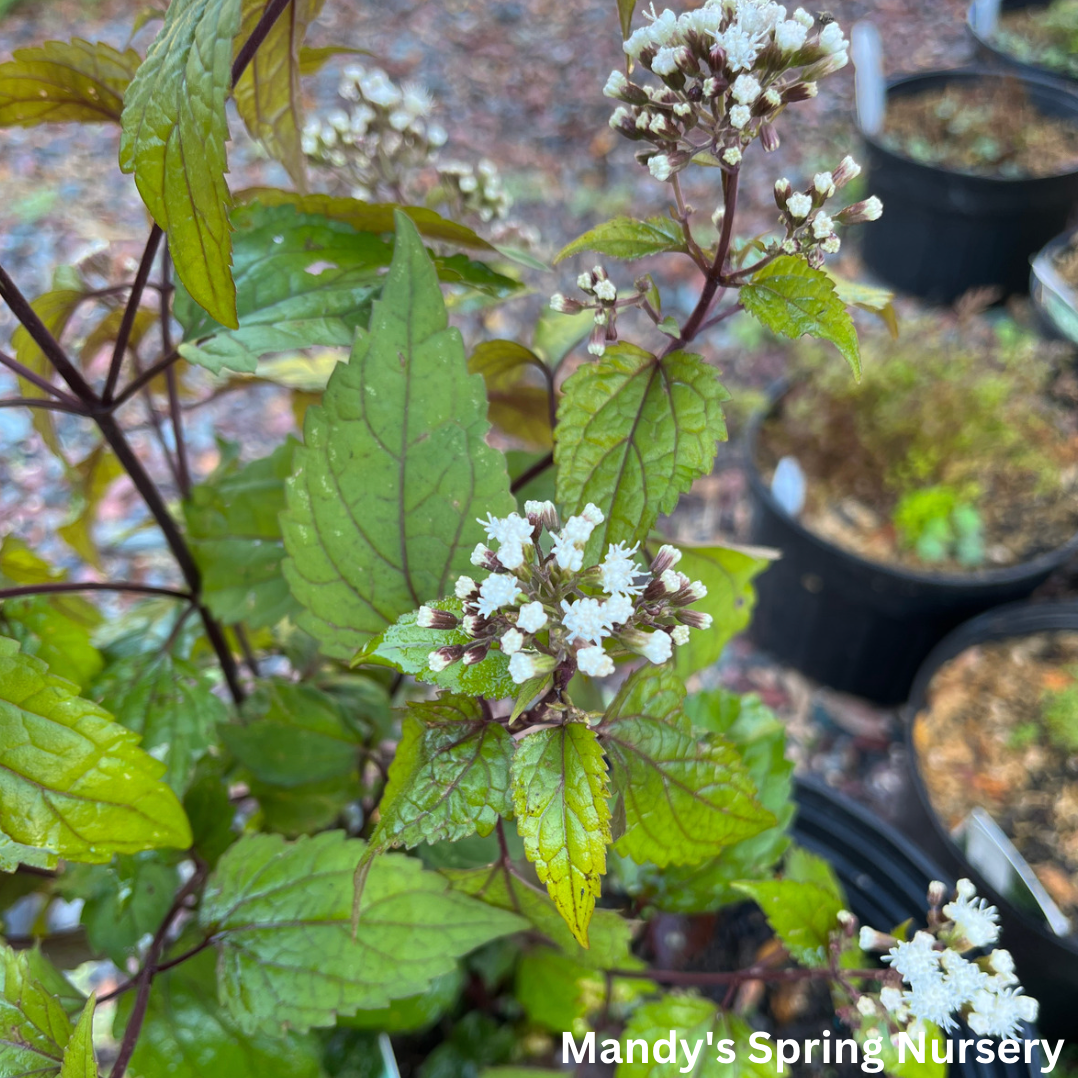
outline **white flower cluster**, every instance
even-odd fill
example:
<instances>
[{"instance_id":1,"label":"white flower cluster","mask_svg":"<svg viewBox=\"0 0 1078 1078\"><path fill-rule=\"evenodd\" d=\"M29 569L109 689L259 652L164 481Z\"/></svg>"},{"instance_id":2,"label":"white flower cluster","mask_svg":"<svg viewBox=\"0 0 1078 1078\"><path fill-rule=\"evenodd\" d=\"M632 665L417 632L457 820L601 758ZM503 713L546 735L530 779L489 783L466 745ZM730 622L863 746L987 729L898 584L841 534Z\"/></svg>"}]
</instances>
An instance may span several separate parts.
<instances>
[{"instance_id":1,"label":"white flower cluster","mask_svg":"<svg viewBox=\"0 0 1078 1078\"><path fill-rule=\"evenodd\" d=\"M488 160L482 160L475 166L458 162L448 162L437 166L438 177L443 189L439 194L444 200L456 204L457 214L472 213L485 223L506 218L512 205L512 200L504 188L497 166Z\"/></svg>"},{"instance_id":2,"label":"white flower cluster","mask_svg":"<svg viewBox=\"0 0 1078 1078\"><path fill-rule=\"evenodd\" d=\"M842 244L834 229L837 223L850 225L876 220L882 215L883 203L875 196L852 204L831 215L824 209L825 203L863 170L851 156L846 156L835 170L815 174L811 183L805 191L794 191L788 179L783 178L775 182L775 199L781 213L780 222L787 232L781 243L782 251L787 254L807 253L810 264L821 266L826 254L837 254Z\"/></svg>"},{"instance_id":3,"label":"white flower cluster","mask_svg":"<svg viewBox=\"0 0 1078 1078\"><path fill-rule=\"evenodd\" d=\"M917 931L911 940L901 941L868 927L861 928L859 942L864 950L886 951L882 959L896 975L895 983L883 986L878 997L862 996L858 1002L858 1011L869 1018L880 1008L895 1025L907 1027L912 1023L933 1022L946 1032L957 1027L956 1016L961 1015L976 1035L1003 1038L1017 1037L1022 1022L1037 1019L1038 1001L1024 994L1015 974L1013 958L1007 950L995 949L986 957L969 959L964 955L999 942L998 913L978 896L971 880L960 880L953 900L942 907L942 916L933 909L929 919L929 931ZM942 883L932 883L929 900L945 891Z\"/></svg>"},{"instance_id":4,"label":"white flower cluster","mask_svg":"<svg viewBox=\"0 0 1078 1078\"><path fill-rule=\"evenodd\" d=\"M302 133L302 150L313 162L347 171L355 198L375 198L400 181L400 177L408 171L426 166L448 138L445 129L430 119L435 107L432 97L421 85L409 82L397 85L380 69L353 64L344 69L337 93L347 105L309 119Z\"/></svg>"},{"instance_id":5,"label":"white flower cluster","mask_svg":"<svg viewBox=\"0 0 1078 1078\"><path fill-rule=\"evenodd\" d=\"M584 568L585 550L595 528L604 522L604 513L591 503L562 525L551 502L526 502L525 514L479 520L497 551L481 543L474 549L471 563L490 572L480 583L465 575L456 581L455 594L464 604L461 618L430 606L420 607L416 624L425 628L462 629L473 642L434 649L427 662L435 673L456 662L480 663L494 646L510 656L509 673L518 685L562 667L600 678L613 673L615 656L634 653L660 664L671 658L673 646L687 643L691 629L710 629L711 616L688 607L708 594L705 586L674 570L682 554L673 546L663 545L647 570L635 559L640 545L610 544L603 562Z\"/></svg>"},{"instance_id":6,"label":"white flower cluster","mask_svg":"<svg viewBox=\"0 0 1078 1078\"><path fill-rule=\"evenodd\" d=\"M644 281L638 283L635 291L630 297L619 299L618 289L608 276L604 266L596 265L592 270L581 273L577 279L577 285L588 297L583 301L567 298L563 293L555 293L550 300L550 308L560 313L572 314L587 309L594 310L594 325L587 350L593 355L602 356L608 344L618 340L616 321L619 308L637 304L648 287L648 283Z\"/></svg>"},{"instance_id":7,"label":"white flower cluster","mask_svg":"<svg viewBox=\"0 0 1078 1078\"><path fill-rule=\"evenodd\" d=\"M818 80L848 63L848 43L836 22L817 29L814 17L800 7L787 17L787 7L769 0L707 0L701 9L677 15L671 10L644 12L650 22L635 31L623 46L629 57L660 79L660 87L641 87L616 70L609 77L603 93L621 102L611 118L610 126L632 140L651 143L637 155L658 180L668 180L704 150L733 170L740 165L744 148L759 136L766 151L780 144L772 123L788 104L815 97Z\"/></svg>"}]
</instances>

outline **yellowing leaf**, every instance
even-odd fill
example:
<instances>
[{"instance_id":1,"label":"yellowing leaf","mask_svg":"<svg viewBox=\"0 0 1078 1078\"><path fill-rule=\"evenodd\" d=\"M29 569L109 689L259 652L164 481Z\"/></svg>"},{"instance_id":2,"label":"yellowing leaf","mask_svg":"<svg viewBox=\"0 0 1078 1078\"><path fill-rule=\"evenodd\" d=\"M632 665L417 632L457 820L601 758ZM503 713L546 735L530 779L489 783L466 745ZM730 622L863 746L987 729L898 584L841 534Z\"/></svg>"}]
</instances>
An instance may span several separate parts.
<instances>
[{"instance_id":1,"label":"yellowing leaf","mask_svg":"<svg viewBox=\"0 0 1078 1078\"><path fill-rule=\"evenodd\" d=\"M310 23L315 20L326 0L292 0L270 30L234 89L234 99L239 113L251 136L262 143L270 154L284 165L296 186L302 190L306 188L305 159L301 148L302 104L300 81L301 46ZM243 0L242 20L237 42L246 42L265 10L265 0Z\"/></svg>"},{"instance_id":2,"label":"yellowing leaf","mask_svg":"<svg viewBox=\"0 0 1078 1078\"><path fill-rule=\"evenodd\" d=\"M483 375L488 395L488 417L492 424L508 435L547 450L553 445L550 411L550 396L545 363L529 349L513 341L495 340L479 343L469 360L469 371Z\"/></svg>"},{"instance_id":3,"label":"yellowing leaf","mask_svg":"<svg viewBox=\"0 0 1078 1078\"><path fill-rule=\"evenodd\" d=\"M102 442L97 446L81 461L73 466L69 474L75 506L73 518L58 527L56 532L87 562L101 570L102 564L92 533L98 506L111 484L124 473L124 469L110 448Z\"/></svg>"},{"instance_id":4,"label":"yellowing leaf","mask_svg":"<svg viewBox=\"0 0 1078 1078\"><path fill-rule=\"evenodd\" d=\"M606 767L596 733L583 723L572 722L525 736L518 744L512 770L512 794L517 823L527 856L577 941L588 948L588 927L606 868L606 847L611 839Z\"/></svg>"},{"instance_id":5,"label":"yellowing leaf","mask_svg":"<svg viewBox=\"0 0 1078 1078\"><path fill-rule=\"evenodd\" d=\"M488 428L481 377L468 374L460 333L449 325L433 265L412 222L398 210L395 253L381 299L374 303L370 332L359 334L349 362L335 367L320 407L307 411L304 446L296 451L295 471L287 489L288 507L281 519L288 558L283 567L293 593L306 609L298 621L331 657L348 659L401 615L450 591L453 578L471 570L470 553L484 535L475 518L489 512L506 514L514 508L502 455L484 443Z\"/></svg>"},{"instance_id":6,"label":"yellowing leaf","mask_svg":"<svg viewBox=\"0 0 1078 1078\"><path fill-rule=\"evenodd\" d=\"M681 492L710 470L718 441L727 437L720 403L729 398L713 371L698 355L676 352L661 359L629 344L612 347L600 361L583 365L566 381L560 406L555 449L558 502L567 514L577 513L592 501L605 513L605 522L593 532L588 549L591 560L598 560L608 543L632 542L645 538L659 514L672 511Z\"/></svg>"},{"instance_id":7,"label":"yellowing leaf","mask_svg":"<svg viewBox=\"0 0 1078 1078\"><path fill-rule=\"evenodd\" d=\"M16 843L52 851L70 860L104 863L115 854L160 847L187 848L192 840L187 820L174 794L160 779L165 767L138 747L138 738L96 705L76 695L74 685L48 672L44 662L20 653L14 641L0 638L0 830Z\"/></svg>"},{"instance_id":8,"label":"yellowing leaf","mask_svg":"<svg viewBox=\"0 0 1078 1078\"><path fill-rule=\"evenodd\" d=\"M237 327L236 294L231 272L230 195L225 179L227 125L225 103L231 84L232 42L240 26L241 0L171 0L163 26L126 93L119 163L123 172L134 173L139 192L156 223L167 233L177 274L193 298L222 325Z\"/></svg>"},{"instance_id":9,"label":"yellowing leaf","mask_svg":"<svg viewBox=\"0 0 1078 1078\"><path fill-rule=\"evenodd\" d=\"M48 122L120 122L125 91L141 62L139 54L131 48L122 53L102 42L92 43L76 38L69 42L49 41L38 47L16 49L13 60L0 65L0 127L19 125L26 126Z\"/></svg>"}]
</instances>

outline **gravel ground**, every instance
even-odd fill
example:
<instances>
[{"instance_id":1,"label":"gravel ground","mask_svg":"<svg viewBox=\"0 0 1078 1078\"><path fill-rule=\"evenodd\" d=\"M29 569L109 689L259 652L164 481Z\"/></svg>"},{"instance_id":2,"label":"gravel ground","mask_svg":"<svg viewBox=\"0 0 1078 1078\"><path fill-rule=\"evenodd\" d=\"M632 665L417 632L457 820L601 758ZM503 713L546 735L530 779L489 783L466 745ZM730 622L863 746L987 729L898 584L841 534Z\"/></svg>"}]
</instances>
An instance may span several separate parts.
<instances>
[{"instance_id":1,"label":"gravel ground","mask_svg":"<svg viewBox=\"0 0 1078 1078\"><path fill-rule=\"evenodd\" d=\"M662 213L659 190L606 125L611 106L600 90L620 56L614 0L463 0L330 1L311 37L314 44L345 44L372 50L391 75L423 81L441 102L439 119L449 131L451 156L471 160L489 156L501 167L516 201L514 215L541 232L546 255L589 226L617 212ZM117 172L118 130L61 125L0 131L0 260L28 295L47 289L52 268L105 245L114 264L135 263L145 239L146 218L132 181ZM795 672L776 666L739 639L700 681L759 692L789 723L792 751L800 766L895 817L902 814L900 727L892 713L816 688ZM22 412L0 408L0 532L19 534L64 564L75 562L53 531L68 509L60 466L46 453ZM769 161L751 161L765 176L758 188L743 195L744 232L772 224L771 183L780 174L796 182L857 148L852 105L852 70L827 80L820 97L789 116L786 141ZM847 27L862 17L879 27L890 73L959 65L971 55L964 24L965 0L836 0L829 9ZM188 413L195 474L205 476L217 460L215 436L241 441L247 457L262 455L293 426L288 402L280 392L267 388L224 397ZM0 23L0 61L20 47L55 37L81 36L123 45L128 24L144 0L27 0ZM103 504L100 537L109 549L106 566L140 580L168 580L172 569L133 492L121 479ZM747 524L743 477L733 448L723 446L715 476L701 482L692 495L694 531L743 538ZM734 385L763 387L782 365L747 351L738 334L724 329L703 341L701 349ZM263 156L234 122L230 160L233 186L285 183L283 171ZM672 292L674 309L691 307L698 286L694 271L666 265L654 270ZM76 423L60 424L65 446L76 459L90 448L89 434ZM704 220L715 206L715 193L704 176L686 191ZM534 284L543 295L569 286L579 269L567 264ZM337 77L331 68L312 81L312 106L329 106ZM488 328L504 336L526 318L508 309L490 317ZM150 438L143 428L136 444L161 468ZM7 310L0 311L0 347L14 327ZM196 373L187 377L192 392L206 394L207 382ZM0 372L0 393L11 394L13 381ZM138 35L135 45L144 49L153 29ZM535 313L538 295L519 309ZM146 424L133 406L130 421Z\"/></svg>"}]
</instances>

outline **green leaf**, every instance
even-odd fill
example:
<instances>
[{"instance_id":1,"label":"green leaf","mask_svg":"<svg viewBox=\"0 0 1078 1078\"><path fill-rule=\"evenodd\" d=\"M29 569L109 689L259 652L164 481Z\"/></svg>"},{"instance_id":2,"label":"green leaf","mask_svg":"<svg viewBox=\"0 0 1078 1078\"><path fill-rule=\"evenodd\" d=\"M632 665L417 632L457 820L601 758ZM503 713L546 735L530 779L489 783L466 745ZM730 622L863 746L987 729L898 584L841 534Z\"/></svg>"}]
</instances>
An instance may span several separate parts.
<instances>
[{"instance_id":1,"label":"green leaf","mask_svg":"<svg viewBox=\"0 0 1078 1078\"><path fill-rule=\"evenodd\" d=\"M447 592L454 577L470 569L470 552L484 535L476 517L483 513L508 514L514 507L502 455L484 443L489 428L481 376L468 375L460 332L449 328L433 265L413 224L398 211L396 249L382 297L374 304L370 334L360 334L348 363L335 368L320 407L307 410L304 447L296 453L296 471L288 486L288 509L282 518L286 549L285 573L295 596L306 608L298 623L318 639L326 656L347 659L406 612Z\"/></svg>"},{"instance_id":2,"label":"green leaf","mask_svg":"<svg viewBox=\"0 0 1078 1078\"><path fill-rule=\"evenodd\" d=\"M56 854L49 850L26 846L12 841L0 831L0 872L13 873L21 865L25 865L45 869L55 868L58 858Z\"/></svg>"},{"instance_id":3,"label":"green leaf","mask_svg":"<svg viewBox=\"0 0 1078 1078\"><path fill-rule=\"evenodd\" d=\"M495 864L488 867L473 869L444 869L443 873L455 889L472 896L498 909L514 912L525 918L533 929L539 932L577 963L595 969L632 969L642 967L642 962L630 953L634 924L615 911L601 908L594 909L588 932L589 948L582 947L548 895L508 871L501 865Z\"/></svg>"},{"instance_id":4,"label":"green leaf","mask_svg":"<svg viewBox=\"0 0 1078 1078\"><path fill-rule=\"evenodd\" d=\"M598 559L608 543L644 540L659 514L672 512L680 493L711 469L718 441L727 437L720 403L729 398L712 369L698 356L677 351L661 360L630 344L611 347L600 361L583 365L566 381L559 411L555 450L558 502L568 515L580 512L589 501L603 509L606 521L593 532L585 561Z\"/></svg>"},{"instance_id":5,"label":"green leaf","mask_svg":"<svg viewBox=\"0 0 1078 1078\"><path fill-rule=\"evenodd\" d=\"M12 61L0 65L0 127L27 126L49 122L119 122L126 88L141 63L141 57L133 48L121 52L102 42L92 43L76 38L69 42L49 41L40 46L15 50Z\"/></svg>"},{"instance_id":6,"label":"green leaf","mask_svg":"<svg viewBox=\"0 0 1078 1078\"><path fill-rule=\"evenodd\" d=\"M518 829L525 845L525 853L578 942L588 948L588 927L606 867L606 847L611 839L606 767L601 748L593 730L578 721L533 733L519 741L512 768L512 794Z\"/></svg>"},{"instance_id":7,"label":"green leaf","mask_svg":"<svg viewBox=\"0 0 1078 1078\"><path fill-rule=\"evenodd\" d=\"M388 853L373 862L365 887L355 934L352 925L353 871L367 848L361 840L349 840L341 832L327 832L289 844L274 835L245 836L223 855L208 884L200 911L201 927L215 934L218 948L218 987L222 1002L243 1031L279 1032L283 1026L302 1032L314 1026L332 1025L336 1015L374 1008L425 991L433 978L451 971L458 957L491 940L519 930L527 922L450 890L447 881L412 858Z\"/></svg>"},{"instance_id":8,"label":"green leaf","mask_svg":"<svg viewBox=\"0 0 1078 1078\"><path fill-rule=\"evenodd\" d=\"M587 1015L602 1006L605 992L605 979L602 973L582 965L560 952L543 947L525 953L518 964L515 982L515 996L530 1022L558 1035L566 1030L580 1036L587 1032Z\"/></svg>"},{"instance_id":9,"label":"green leaf","mask_svg":"<svg viewBox=\"0 0 1078 1078\"><path fill-rule=\"evenodd\" d=\"M57 532L82 559L102 572L104 567L93 537L93 529L99 505L113 482L125 473L123 467L109 446L102 442L93 448L83 459L68 470L73 506L70 519L57 527Z\"/></svg>"},{"instance_id":10,"label":"green leaf","mask_svg":"<svg viewBox=\"0 0 1078 1078\"><path fill-rule=\"evenodd\" d=\"M166 766L166 780L178 795L182 795L188 784L194 765L215 742L215 727L227 717L226 705L212 692L212 682L192 664L163 652L154 656L137 655L116 660L94 681L89 695L114 715L117 720L140 737L143 747L163 760Z\"/></svg>"},{"instance_id":11,"label":"green leaf","mask_svg":"<svg viewBox=\"0 0 1078 1078\"><path fill-rule=\"evenodd\" d=\"M168 234L176 274L196 301L222 325L237 327L236 289L231 275L230 194L225 180L227 125L225 102L231 86L232 42L240 26L241 0L172 0L161 29L127 91L122 118L120 166L125 173L133 173L140 194L154 220Z\"/></svg>"},{"instance_id":12,"label":"green leaf","mask_svg":"<svg viewBox=\"0 0 1078 1078\"><path fill-rule=\"evenodd\" d=\"M60 1072L64 1051L72 1032L71 1023L62 1007L32 975L28 952L16 952L0 942L0 1074L7 1078L52 1078Z\"/></svg>"},{"instance_id":13,"label":"green leaf","mask_svg":"<svg viewBox=\"0 0 1078 1078\"><path fill-rule=\"evenodd\" d=\"M843 304L855 307L878 316L888 329L892 338L897 339L899 335L899 330L896 313L893 305L894 293L886 289L843 278L829 269L825 271L834 283L836 294Z\"/></svg>"},{"instance_id":14,"label":"green leaf","mask_svg":"<svg viewBox=\"0 0 1078 1078\"><path fill-rule=\"evenodd\" d=\"M144 1023L131 1062L131 1071L143 1078L323 1078L319 1047L314 1035L277 1031L272 1035L243 1032L218 1003L214 975L214 958L209 950L155 977ZM127 1024L133 1000L133 992L120 997L115 1035Z\"/></svg>"},{"instance_id":15,"label":"green leaf","mask_svg":"<svg viewBox=\"0 0 1078 1078\"><path fill-rule=\"evenodd\" d=\"M297 442L290 438L269 456L195 486L183 507L191 549L202 572L203 596L212 613L226 624L244 623L253 629L270 628L299 609L281 572L284 548L278 516L285 506L285 480L291 472Z\"/></svg>"},{"instance_id":16,"label":"green leaf","mask_svg":"<svg viewBox=\"0 0 1078 1078\"><path fill-rule=\"evenodd\" d=\"M380 806L380 821L372 845L413 847L422 842L454 841L473 833L489 835L500 817L512 815L508 789L514 741L501 725L486 718L478 702L470 697L446 695L436 701L411 704L402 722L402 731Z\"/></svg>"},{"instance_id":17,"label":"green leaf","mask_svg":"<svg viewBox=\"0 0 1078 1078\"><path fill-rule=\"evenodd\" d=\"M684 234L677 222L665 217L652 217L644 221L620 215L588 231L561 249L554 259L555 264L570 256L583 251L593 251L620 259L631 260L666 252L687 250Z\"/></svg>"},{"instance_id":18,"label":"green leaf","mask_svg":"<svg viewBox=\"0 0 1078 1078\"><path fill-rule=\"evenodd\" d=\"M338 1026L355 1029L371 1029L390 1033L416 1031L427 1029L453 1008L460 996L464 983L464 976L458 965L451 972L434 978L429 989L422 994L393 1001L383 1008L357 1011L354 1016L338 1018Z\"/></svg>"},{"instance_id":19,"label":"green leaf","mask_svg":"<svg viewBox=\"0 0 1078 1078\"><path fill-rule=\"evenodd\" d=\"M265 830L279 833L291 838L313 833L340 824L343 810L350 803L357 801L364 791L355 772L289 787L276 786L254 780L250 782L251 793L257 799L262 810L261 828Z\"/></svg>"},{"instance_id":20,"label":"green leaf","mask_svg":"<svg viewBox=\"0 0 1078 1078\"><path fill-rule=\"evenodd\" d=\"M93 1046L93 1021L96 1002L95 996L91 996L85 1006L65 1048L60 1071L60 1078L98 1078L98 1069Z\"/></svg>"},{"instance_id":21,"label":"green leaf","mask_svg":"<svg viewBox=\"0 0 1078 1078\"><path fill-rule=\"evenodd\" d=\"M626 39L630 36L632 21L636 0L617 0L619 17L623 38Z\"/></svg>"},{"instance_id":22,"label":"green leaf","mask_svg":"<svg viewBox=\"0 0 1078 1078\"><path fill-rule=\"evenodd\" d=\"M303 45L300 49L299 58L299 70L301 76L310 76L318 73L329 60L341 55L372 55L370 51L366 49L350 47L342 45L312 46Z\"/></svg>"},{"instance_id":23,"label":"green leaf","mask_svg":"<svg viewBox=\"0 0 1078 1078\"><path fill-rule=\"evenodd\" d=\"M356 199L317 193L304 194L276 188L251 188L236 193L238 203L260 202L265 206L291 205L300 213L317 214L346 223L358 231L389 235L396 231L395 213L399 211L407 216L423 236L429 239L465 247L493 250L491 245L468 227L442 217L434 211L425 207L409 206L392 203L369 203Z\"/></svg>"},{"instance_id":24,"label":"green leaf","mask_svg":"<svg viewBox=\"0 0 1078 1078\"><path fill-rule=\"evenodd\" d=\"M860 378L861 362L856 329L843 301L836 292L834 281L822 270L813 268L802 257L782 255L756 272L740 290L739 298L745 309L770 330L790 338L796 338L806 334L832 342L847 361L856 377Z\"/></svg>"},{"instance_id":25,"label":"green leaf","mask_svg":"<svg viewBox=\"0 0 1078 1078\"><path fill-rule=\"evenodd\" d=\"M316 20L325 0L293 0L286 12L274 23L235 87L233 97L239 114L252 138L260 142L270 154L284 165L294 183L302 190L306 187L305 159L301 145L302 118L301 65L301 49L309 24ZM237 42L248 39L265 10L265 0L243 0L241 24Z\"/></svg>"},{"instance_id":26,"label":"green leaf","mask_svg":"<svg viewBox=\"0 0 1078 1078\"><path fill-rule=\"evenodd\" d=\"M469 371L483 375L488 397L488 418L493 426L512 437L545 449L552 448L553 442L550 414L550 397L545 364L533 351L515 342L504 339L479 343L468 362Z\"/></svg>"},{"instance_id":27,"label":"green leaf","mask_svg":"<svg viewBox=\"0 0 1078 1078\"><path fill-rule=\"evenodd\" d=\"M585 310L569 315L556 312L546 306L537 318L532 341L532 349L542 361L552 369L557 369L564 358L589 335L594 325L593 311Z\"/></svg>"},{"instance_id":28,"label":"green leaf","mask_svg":"<svg viewBox=\"0 0 1078 1078\"><path fill-rule=\"evenodd\" d=\"M783 880L744 881L734 884L735 889L755 900L765 914L770 925L793 957L804 966L821 967L828 963L827 947L830 934L838 929L837 914L846 906L841 888L830 866L820 858L796 847L788 855Z\"/></svg>"},{"instance_id":29,"label":"green leaf","mask_svg":"<svg viewBox=\"0 0 1078 1078\"><path fill-rule=\"evenodd\" d=\"M71 865L58 882L58 892L69 901L82 899L83 907L80 919L93 951L108 956L119 968L125 968L128 956L135 954L141 941L155 933L169 910L179 882L175 866L152 852L118 857L108 866Z\"/></svg>"},{"instance_id":30,"label":"green leaf","mask_svg":"<svg viewBox=\"0 0 1078 1078\"><path fill-rule=\"evenodd\" d=\"M367 325L371 300L382 287L382 271L390 260L392 249L383 239L322 215L301 213L292 205L270 206L255 204L233 209L237 326L229 329L179 289L173 311L186 332L180 351L185 358L216 373L225 368L254 374L261 356L319 346L351 347L357 327Z\"/></svg>"},{"instance_id":31,"label":"green leaf","mask_svg":"<svg viewBox=\"0 0 1078 1078\"><path fill-rule=\"evenodd\" d=\"M311 685L273 679L262 683L243 707L243 723L220 726L220 737L239 762L261 783L288 788L329 779L356 772L359 739L354 729L347 724L335 700Z\"/></svg>"},{"instance_id":32,"label":"green leaf","mask_svg":"<svg viewBox=\"0 0 1078 1078\"><path fill-rule=\"evenodd\" d=\"M32 978L56 1001L60 1004L69 1018L77 1014L81 1014L85 1006L87 999L60 971L43 953L39 941L33 948L22 953L27 954L27 967Z\"/></svg>"},{"instance_id":33,"label":"green leaf","mask_svg":"<svg viewBox=\"0 0 1078 1078\"><path fill-rule=\"evenodd\" d=\"M685 693L682 679L671 670L648 665L631 675L609 708L597 732L611 762L615 792L624 810L625 832L616 844L619 853L660 866L698 863L718 853L724 847L754 835L775 824L775 817L756 800L756 789L735 748L720 739L698 737L681 709Z\"/></svg>"},{"instance_id":34,"label":"green leaf","mask_svg":"<svg viewBox=\"0 0 1078 1078\"><path fill-rule=\"evenodd\" d=\"M674 668L683 679L717 661L728 642L748 626L755 603L755 592L751 582L771 564L770 551L724 545L709 547L680 547L683 557L677 568L692 579L701 581L707 588L707 596L693 604L694 609L711 615L713 622L709 630L692 630L687 643L674 649Z\"/></svg>"},{"instance_id":35,"label":"green leaf","mask_svg":"<svg viewBox=\"0 0 1078 1078\"><path fill-rule=\"evenodd\" d=\"M75 861L106 862L116 853L132 853L155 847L187 848L191 840L189 825L173 792L159 780L165 767L137 746L138 738L92 702L78 697L72 684L50 673L42 661L19 653L14 641L0 639L0 831L16 843L47 850Z\"/></svg>"},{"instance_id":36,"label":"green leaf","mask_svg":"<svg viewBox=\"0 0 1078 1078\"><path fill-rule=\"evenodd\" d=\"M718 1009L714 1002L690 993L672 993L638 1008L632 1016L622 1036L623 1061L617 1066L616 1078L673 1078L684 1073L685 1056L679 1044L671 1062L655 1062L650 1050L658 1042L669 1044L670 1032L674 1031L679 1042L682 1038L692 1048L699 1044L701 1049L691 1073L694 1078L745 1078L751 1076L770 1078L774 1075L774 1064L751 1063L749 1039L753 1031L741 1017ZM721 1040L734 1041L733 1062L719 1061L716 1047ZM628 1062L628 1041L644 1040L649 1048L648 1063L641 1063L641 1045L635 1045L633 1062Z\"/></svg>"}]
</instances>

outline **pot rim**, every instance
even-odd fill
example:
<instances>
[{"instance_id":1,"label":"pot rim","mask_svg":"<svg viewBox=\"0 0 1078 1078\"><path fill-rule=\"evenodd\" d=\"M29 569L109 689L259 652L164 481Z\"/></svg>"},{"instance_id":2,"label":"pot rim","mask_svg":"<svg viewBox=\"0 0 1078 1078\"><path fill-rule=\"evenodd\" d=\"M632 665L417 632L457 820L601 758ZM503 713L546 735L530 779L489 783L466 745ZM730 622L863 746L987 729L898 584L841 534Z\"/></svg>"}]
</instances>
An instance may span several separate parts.
<instances>
[{"instance_id":1,"label":"pot rim","mask_svg":"<svg viewBox=\"0 0 1078 1078\"><path fill-rule=\"evenodd\" d=\"M943 79L956 82L971 79L993 79L1014 78L1060 95L1057 99L1071 102L1076 122L1078 122L1078 85L1072 80L1041 71L1016 67L1005 69L974 63L959 67L936 69L891 77L886 82L886 96L925 81ZM1043 185L1078 175L1078 163L1074 168L1046 176L1006 177L967 173L922 163L887 148L876 135L867 134L858 122L857 129L862 139L889 164L910 167L939 176L955 177L1003 190L1010 186L1021 184Z\"/></svg>"},{"instance_id":2,"label":"pot rim","mask_svg":"<svg viewBox=\"0 0 1078 1078\"><path fill-rule=\"evenodd\" d=\"M755 459L763 424L775 415L780 403L793 387L792 379L782 377L768 389L769 407L756 413L751 419L744 435L745 443L746 469L753 492L771 512L780 516L799 538L828 552L849 558L859 569L879 573L900 582L961 588L1011 584L1057 568L1078 552L1078 530L1067 542L1032 559L1012 565L968 573L920 571L873 561L827 540L813 532L779 505L764 479Z\"/></svg>"},{"instance_id":3,"label":"pot rim","mask_svg":"<svg viewBox=\"0 0 1078 1078\"><path fill-rule=\"evenodd\" d=\"M936 645L920 667L903 710L908 769L919 803L951 854L970 868L974 875L980 875L953 840L932 806L922 775L913 739L914 725L917 715L927 707L927 691L935 675L946 662L981 642L1012 639L1047 631L1078 631L1078 600L1052 603L1017 602L999 606L961 624ZM1029 930L1078 957L1078 935L1059 936L1049 930L1048 926L1015 907L1004 899L1001 903L1007 916L1018 919Z\"/></svg>"}]
</instances>

